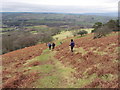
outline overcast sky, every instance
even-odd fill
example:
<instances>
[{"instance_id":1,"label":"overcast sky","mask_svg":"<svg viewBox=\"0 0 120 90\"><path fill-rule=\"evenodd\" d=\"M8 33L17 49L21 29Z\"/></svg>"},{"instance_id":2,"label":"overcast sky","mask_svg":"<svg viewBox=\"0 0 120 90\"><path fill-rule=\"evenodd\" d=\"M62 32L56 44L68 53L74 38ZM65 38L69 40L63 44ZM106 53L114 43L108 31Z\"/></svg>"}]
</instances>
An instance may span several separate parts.
<instances>
[{"instance_id":1,"label":"overcast sky","mask_svg":"<svg viewBox=\"0 0 120 90\"><path fill-rule=\"evenodd\" d=\"M2 11L5 12L55 12L72 13L102 13L113 12L117 12L118 10L118 1L120 0L2 0Z\"/></svg>"}]
</instances>

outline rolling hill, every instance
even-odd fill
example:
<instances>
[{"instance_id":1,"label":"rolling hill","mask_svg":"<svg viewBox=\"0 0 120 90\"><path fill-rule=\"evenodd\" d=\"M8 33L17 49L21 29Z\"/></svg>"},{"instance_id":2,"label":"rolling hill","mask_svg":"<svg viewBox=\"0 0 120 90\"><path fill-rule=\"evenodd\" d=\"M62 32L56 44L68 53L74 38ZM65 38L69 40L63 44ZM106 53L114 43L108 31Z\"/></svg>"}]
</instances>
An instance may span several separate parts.
<instances>
[{"instance_id":1,"label":"rolling hill","mask_svg":"<svg viewBox=\"0 0 120 90\"><path fill-rule=\"evenodd\" d=\"M118 88L118 48L119 50L118 41L118 33L112 33L108 35L108 36L96 39L93 39L93 34L86 34L88 35L82 37L80 36L70 37L65 39L55 41L56 45L57 45L55 49L56 50L48 50L48 48L44 42L44 44L40 44L33 46L25 48L1 55L2 56L3 66L3 79L2 77L3 83L3 88ZM70 52L69 46L70 40L72 38L73 38L76 44L74 49L74 53ZM63 44L59 44L62 40Z\"/></svg>"},{"instance_id":2,"label":"rolling hill","mask_svg":"<svg viewBox=\"0 0 120 90\"><path fill-rule=\"evenodd\" d=\"M102 14L98 15L99 14L71 14L67 13L69 14L63 13L41 13L37 12L39 13L35 12L37 13L27 12L10 12L12 13L8 12L2 12L3 25L14 26L21 26L36 25L41 25L56 26L68 25L72 26L70 25L77 26L83 26L90 27L96 22L100 22L105 23L112 19L117 19L117 17L111 16L102 16Z\"/></svg>"}]
</instances>

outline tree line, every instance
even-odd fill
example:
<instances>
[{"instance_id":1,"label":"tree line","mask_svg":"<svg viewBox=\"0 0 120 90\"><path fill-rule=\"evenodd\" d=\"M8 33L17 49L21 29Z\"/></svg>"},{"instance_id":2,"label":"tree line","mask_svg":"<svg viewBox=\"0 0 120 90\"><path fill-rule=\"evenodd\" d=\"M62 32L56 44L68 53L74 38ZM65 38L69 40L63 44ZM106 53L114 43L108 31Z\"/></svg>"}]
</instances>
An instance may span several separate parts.
<instances>
[{"instance_id":1,"label":"tree line","mask_svg":"<svg viewBox=\"0 0 120 90\"><path fill-rule=\"evenodd\" d=\"M36 45L38 43L44 43L49 42L53 40L52 36L59 33L60 31L61 30L51 29L49 30L39 31L39 32L35 34L28 31L22 30L17 31L13 31L6 33L2 35L2 54L3 54L16 50L31 46Z\"/></svg>"}]
</instances>

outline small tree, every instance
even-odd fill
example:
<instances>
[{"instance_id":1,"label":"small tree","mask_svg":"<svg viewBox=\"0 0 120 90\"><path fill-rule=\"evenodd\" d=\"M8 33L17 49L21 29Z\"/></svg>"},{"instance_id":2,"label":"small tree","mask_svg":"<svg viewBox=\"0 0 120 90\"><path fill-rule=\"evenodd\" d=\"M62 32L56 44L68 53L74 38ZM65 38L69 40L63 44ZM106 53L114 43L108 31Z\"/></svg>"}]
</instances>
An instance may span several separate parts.
<instances>
[{"instance_id":1,"label":"small tree","mask_svg":"<svg viewBox=\"0 0 120 90\"><path fill-rule=\"evenodd\" d=\"M97 38L101 38L99 37L105 36L111 32L115 30L119 30L118 27L119 27L118 22L119 21L111 20L110 21L103 25L100 23L95 23L94 28L94 32L93 30L94 34L94 39Z\"/></svg>"},{"instance_id":2,"label":"small tree","mask_svg":"<svg viewBox=\"0 0 120 90\"><path fill-rule=\"evenodd\" d=\"M103 25L101 22L96 22L93 26L94 30L98 29L99 28Z\"/></svg>"},{"instance_id":3,"label":"small tree","mask_svg":"<svg viewBox=\"0 0 120 90\"><path fill-rule=\"evenodd\" d=\"M97 29L94 34L94 39L97 38L102 38L100 37L105 36L111 32L112 32L112 28L111 30L108 26L103 25L105 26L101 26L103 27Z\"/></svg>"},{"instance_id":4,"label":"small tree","mask_svg":"<svg viewBox=\"0 0 120 90\"><path fill-rule=\"evenodd\" d=\"M80 31L76 34L80 35L79 34L82 36L85 34L89 33L88 32L84 30Z\"/></svg>"},{"instance_id":5,"label":"small tree","mask_svg":"<svg viewBox=\"0 0 120 90\"><path fill-rule=\"evenodd\" d=\"M106 24L107 26L113 30L111 31L120 31L119 28L119 20L114 21L116 20L111 20L107 23Z\"/></svg>"},{"instance_id":6,"label":"small tree","mask_svg":"<svg viewBox=\"0 0 120 90\"><path fill-rule=\"evenodd\" d=\"M117 24L115 20L111 20L104 25L106 25L110 28L113 29L117 27Z\"/></svg>"}]
</instances>

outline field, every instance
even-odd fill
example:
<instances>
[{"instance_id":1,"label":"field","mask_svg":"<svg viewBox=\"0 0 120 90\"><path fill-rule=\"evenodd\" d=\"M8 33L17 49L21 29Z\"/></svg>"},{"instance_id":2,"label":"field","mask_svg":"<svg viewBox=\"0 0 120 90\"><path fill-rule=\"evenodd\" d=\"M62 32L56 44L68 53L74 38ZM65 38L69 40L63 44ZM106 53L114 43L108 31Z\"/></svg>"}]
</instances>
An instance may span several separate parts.
<instances>
[{"instance_id":1,"label":"field","mask_svg":"<svg viewBox=\"0 0 120 90\"><path fill-rule=\"evenodd\" d=\"M4 24L2 25L13 26L23 26L21 27L26 26L40 25L55 26L62 26L66 25L70 26L72 25L83 26L87 26L89 27L93 25L94 23L100 21L98 22L107 23L105 22L111 19L116 19L117 17L101 16L91 15L87 15L71 14L63 14L47 13L23 13L25 12L21 13L13 12L14 13L10 12L12 13L7 12L9 13L5 12L7 13L2 13L3 19L2 23Z\"/></svg>"},{"instance_id":2,"label":"field","mask_svg":"<svg viewBox=\"0 0 120 90\"><path fill-rule=\"evenodd\" d=\"M53 37L56 41L56 39L60 40L70 37L72 37L73 36L72 31L65 31L61 32L61 33L54 36Z\"/></svg>"},{"instance_id":3,"label":"field","mask_svg":"<svg viewBox=\"0 0 120 90\"><path fill-rule=\"evenodd\" d=\"M57 38L57 40L61 40L69 37L73 37L73 32L75 32L83 30L87 31L88 33L92 33L90 32L94 29L92 28L87 28L85 29L80 29L69 31L64 31L60 32L60 34L55 35L52 37L56 40Z\"/></svg>"},{"instance_id":4,"label":"field","mask_svg":"<svg viewBox=\"0 0 120 90\"><path fill-rule=\"evenodd\" d=\"M55 50L48 50L48 48L44 42L44 44L40 44L33 46L25 48L1 55L3 60L3 88L118 88L118 67L118 49L120 48L118 44L118 33L112 33L105 37L104 37L97 39L93 39L93 34L88 34L82 37L79 36L65 38L64 39L62 35L71 35L70 32L62 32L62 33L57 36L59 39L54 42L57 44ZM69 44L71 38L75 40L76 45L75 46L74 53L70 52ZM64 42L61 45L60 42Z\"/></svg>"}]
</instances>

